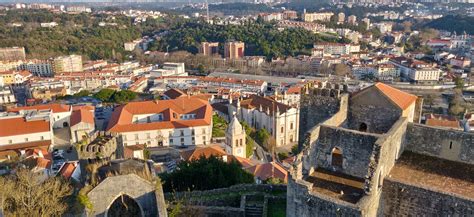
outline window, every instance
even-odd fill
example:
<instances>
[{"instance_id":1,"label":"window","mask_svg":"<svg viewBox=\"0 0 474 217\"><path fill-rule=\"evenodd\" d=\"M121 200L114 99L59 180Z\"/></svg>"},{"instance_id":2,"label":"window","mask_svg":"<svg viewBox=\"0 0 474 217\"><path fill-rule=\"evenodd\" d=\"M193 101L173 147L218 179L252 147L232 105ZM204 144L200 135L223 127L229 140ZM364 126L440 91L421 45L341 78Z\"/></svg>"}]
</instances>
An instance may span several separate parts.
<instances>
[{"instance_id":1,"label":"window","mask_svg":"<svg viewBox=\"0 0 474 217\"><path fill-rule=\"evenodd\" d=\"M30 140L27 138L25 138L25 142L28 142Z\"/></svg>"},{"instance_id":2,"label":"window","mask_svg":"<svg viewBox=\"0 0 474 217\"><path fill-rule=\"evenodd\" d=\"M195 135L195 130L193 128L191 133L193 134L191 135Z\"/></svg>"},{"instance_id":3,"label":"window","mask_svg":"<svg viewBox=\"0 0 474 217\"><path fill-rule=\"evenodd\" d=\"M293 130L293 123L291 123L290 126L290 130Z\"/></svg>"},{"instance_id":4,"label":"window","mask_svg":"<svg viewBox=\"0 0 474 217\"><path fill-rule=\"evenodd\" d=\"M204 127L202 130L202 134L206 134L206 129Z\"/></svg>"},{"instance_id":5,"label":"window","mask_svg":"<svg viewBox=\"0 0 474 217\"><path fill-rule=\"evenodd\" d=\"M44 136L42 136L41 135L40 140L44 140Z\"/></svg>"},{"instance_id":6,"label":"window","mask_svg":"<svg viewBox=\"0 0 474 217\"><path fill-rule=\"evenodd\" d=\"M158 144L159 147L162 147L163 146L163 142L161 141L159 141Z\"/></svg>"},{"instance_id":7,"label":"window","mask_svg":"<svg viewBox=\"0 0 474 217\"><path fill-rule=\"evenodd\" d=\"M180 136L184 136L184 130L180 130Z\"/></svg>"},{"instance_id":8,"label":"window","mask_svg":"<svg viewBox=\"0 0 474 217\"><path fill-rule=\"evenodd\" d=\"M180 140L182 144L184 142L184 138L182 138Z\"/></svg>"},{"instance_id":9,"label":"window","mask_svg":"<svg viewBox=\"0 0 474 217\"><path fill-rule=\"evenodd\" d=\"M359 127L359 131L363 132L367 132L368 127L366 123L361 123Z\"/></svg>"},{"instance_id":10,"label":"window","mask_svg":"<svg viewBox=\"0 0 474 217\"><path fill-rule=\"evenodd\" d=\"M284 133L284 127L281 127L281 133Z\"/></svg>"},{"instance_id":11,"label":"window","mask_svg":"<svg viewBox=\"0 0 474 217\"><path fill-rule=\"evenodd\" d=\"M9 144L12 144L12 140L8 140Z\"/></svg>"},{"instance_id":12,"label":"window","mask_svg":"<svg viewBox=\"0 0 474 217\"><path fill-rule=\"evenodd\" d=\"M240 146L243 146L243 142L241 138L240 141Z\"/></svg>"},{"instance_id":13,"label":"window","mask_svg":"<svg viewBox=\"0 0 474 217\"><path fill-rule=\"evenodd\" d=\"M149 139L151 138L150 133L147 133L146 135L148 140Z\"/></svg>"},{"instance_id":14,"label":"window","mask_svg":"<svg viewBox=\"0 0 474 217\"><path fill-rule=\"evenodd\" d=\"M138 123L138 117L135 117L134 119L134 123Z\"/></svg>"},{"instance_id":15,"label":"window","mask_svg":"<svg viewBox=\"0 0 474 217\"><path fill-rule=\"evenodd\" d=\"M147 118L147 123L151 123L151 117L149 115Z\"/></svg>"},{"instance_id":16,"label":"window","mask_svg":"<svg viewBox=\"0 0 474 217\"><path fill-rule=\"evenodd\" d=\"M173 143L173 139L169 139L169 144L172 145Z\"/></svg>"},{"instance_id":17,"label":"window","mask_svg":"<svg viewBox=\"0 0 474 217\"><path fill-rule=\"evenodd\" d=\"M137 134L135 134L135 140L138 140L139 139L139 135Z\"/></svg>"},{"instance_id":18,"label":"window","mask_svg":"<svg viewBox=\"0 0 474 217\"><path fill-rule=\"evenodd\" d=\"M124 143L124 146L127 146L127 143Z\"/></svg>"},{"instance_id":19,"label":"window","mask_svg":"<svg viewBox=\"0 0 474 217\"><path fill-rule=\"evenodd\" d=\"M238 138L237 140L236 138L235 145L238 146L239 146Z\"/></svg>"},{"instance_id":20,"label":"window","mask_svg":"<svg viewBox=\"0 0 474 217\"><path fill-rule=\"evenodd\" d=\"M449 149L452 149L453 143L451 140L449 147Z\"/></svg>"},{"instance_id":21,"label":"window","mask_svg":"<svg viewBox=\"0 0 474 217\"><path fill-rule=\"evenodd\" d=\"M127 136L125 135L123 135L122 138L125 142L127 140Z\"/></svg>"},{"instance_id":22,"label":"window","mask_svg":"<svg viewBox=\"0 0 474 217\"><path fill-rule=\"evenodd\" d=\"M337 167L342 168L343 164L343 155L342 150L337 147L334 147L332 151L331 165Z\"/></svg>"}]
</instances>

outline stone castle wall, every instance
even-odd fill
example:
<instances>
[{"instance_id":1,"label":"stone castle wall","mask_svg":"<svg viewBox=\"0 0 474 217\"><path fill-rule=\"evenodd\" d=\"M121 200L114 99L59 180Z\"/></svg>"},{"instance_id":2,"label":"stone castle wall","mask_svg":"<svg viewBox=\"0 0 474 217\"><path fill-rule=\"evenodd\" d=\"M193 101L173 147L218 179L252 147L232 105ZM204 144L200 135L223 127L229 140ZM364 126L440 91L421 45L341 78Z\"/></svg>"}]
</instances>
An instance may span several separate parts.
<instances>
[{"instance_id":1,"label":"stone castle wall","mask_svg":"<svg viewBox=\"0 0 474 217\"><path fill-rule=\"evenodd\" d=\"M421 187L405 184L389 178L387 178L384 182L382 197L383 201L384 216L474 216L474 200L460 197L459 196L442 193L436 191Z\"/></svg>"},{"instance_id":2,"label":"stone castle wall","mask_svg":"<svg viewBox=\"0 0 474 217\"><path fill-rule=\"evenodd\" d=\"M432 127L424 125L410 123L407 128L407 133L404 148L406 150L421 154L433 156L449 160L465 163L474 164L474 133L460 131L443 128Z\"/></svg>"},{"instance_id":3,"label":"stone castle wall","mask_svg":"<svg viewBox=\"0 0 474 217\"><path fill-rule=\"evenodd\" d=\"M288 183L287 204L287 208L286 217L313 217L342 216L355 217L362 216L362 212L354 205L346 202L337 200L332 198L318 193L311 190L313 184L300 180L296 180L290 178Z\"/></svg>"},{"instance_id":4,"label":"stone castle wall","mask_svg":"<svg viewBox=\"0 0 474 217\"><path fill-rule=\"evenodd\" d=\"M300 126L299 130L300 146L301 149L302 147L306 133L314 127L330 118L340 111L341 105L341 97L346 97L348 98L347 94L343 94L345 89L344 85L326 84L320 84L320 86L316 86L305 91L307 92L301 95L300 106L300 115L299 120Z\"/></svg>"}]
</instances>

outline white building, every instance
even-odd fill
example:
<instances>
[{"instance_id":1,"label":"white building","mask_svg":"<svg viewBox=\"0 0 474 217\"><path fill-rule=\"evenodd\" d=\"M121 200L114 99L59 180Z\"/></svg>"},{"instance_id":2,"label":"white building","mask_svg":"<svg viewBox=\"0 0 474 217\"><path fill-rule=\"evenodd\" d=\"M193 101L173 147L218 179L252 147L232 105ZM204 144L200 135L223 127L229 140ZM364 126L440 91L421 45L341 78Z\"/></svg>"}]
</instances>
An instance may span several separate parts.
<instances>
[{"instance_id":1,"label":"white building","mask_svg":"<svg viewBox=\"0 0 474 217\"><path fill-rule=\"evenodd\" d=\"M70 55L68 56L64 56L58 57L53 60L53 69L55 73L72 72L82 72L83 70L82 57L79 55Z\"/></svg>"},{"instance_id":2,"label":"white building","mask_svg":"<svg viewBox=\"0 0 474 217\"><path fill-rule=\"evenodd\" d=\"M78 142L82 140L91 136L95 130L95 126L94 113L95 107L91 106L86 106L82 107L74 108L71 114L70 121L70 125L71 139L73 143Z\"/></svg>"},{"instance_id":3,"label":"white building","mask_svg":"<svg viewBox=\"0 0 474 217\"><path fill-rule=\"evenodd\" d=\"M188 73L185 72L185 67L184 63L174 63L166 62L165 64L164 62L162 69L154 69L150 71L150 77L155 77L155 78L159 77L174 76L188 76Z\"/></svg>"},{"instance_id":4,"label":"white building","mask_svg":"<svg viewBox=\"0 0 474 217\"><path fill-rule=\"evenodd\" d=\"M231 120L231 121L226 131L226 153L230 155L233 155L239 157L246 158L246 135L245 130L241 124L240 123L236 116L234 116Z\"/></svg>"},{"instance_id":5,"label":"white building","mask_svg":"<svg viewBox=\"0 0 474 217\"><path fill-rule=\"evenodd\" d=\"M14 153L21 153L28 149L39 148L43 148L47 150L52 143L54 139L51 121L51 112L46 110L41 111L33 111L7 112L0 113L0 153L7 158L18 155Z\"/></svg>"},{"instance_id":6,"label":"white building","mask_svg":"<svg viewBox=\"0 0 474 217\"><path fill-rule=\"evenodd\" d=\"M238 100L229 105L229 114L236 113L239 120L244 121L250 126L258 130L261 129L266 129L275 140L276 146L290 145L298 142L299 114L299 107L292 107L276 101L270 98L253 95L249 98L242 101Z\"/></svg>"},{"instance_id":7,"label":"white building","mask_svg":"<svg viewBox=\"0 0 474 217\"><path fill-rule=\"evenodd\" d=\"M329 12L324 12L320 13L304 13L303 15L303 19L305 22L322 21L329 21L334 14L335 13Z\"/></svg>"},{"instance_id":8,"label":"white building","mask_svg":"<svg viewBox=\"0 0 474 217\"><path fill-rule=\"evenodd\" d=\"M208 102L195 97L182 97L172 100L160 100L154 101L132 102L116 108L114 112L107 128L108 132L119 133L123 146L144 145L148 147L175 146L209 145L211 141L212 131L212 108Z\"/></svg>"},{"instance_id":9,"label":"white building","mask_svg":"<svg viewBox=\"0 0 474 217\"><path fill-rule=\"evenodd\" d=\"M314 49L319 50L323 50L323 54L328 55L346 55L348 54L360 52L360 45L347 44L333 43L316 43L318 44L314 44Z\"/></svg>"},{"instance_id":10,"label":"white building","mask_svg":"<svg viewBox=\"0 0 474 217\"><path fill-rule=\"evenodd\" d=\"M57 104L40 104L38 105L21 107L11 108L8 109L9 112L20 112L35 111L39 113L45 111L50 111L53 125L53 128L58 128L69 127L70 125L70 119L72 110L72 106L67 105L63 104L59 104L55 103Z\"/></svg>"},{"instance_id":11,"label":"white building","mask_svg":"<svg viewBox=\"0 0 474 217\"><path fill-rule=\"evenodd\" d=\"M1 86L0 84L0 105L7 104L13 104L17 102L17 101L13 92L11 88L12 87L6 86Z\"/></svg>"},{"instance_id":12,"label":"white building","mask_svg":"<svg viewBox=\"0 0 474 217\"><path fill-rule=\"evenodd\" d=\"M28 71L34 75L36 76L43 77L50 77L54 76L53 69L51 62L47 61L37 60L30 60L25 62L24 62L18 67L20 70L24 70Z\"/></svg>"}]
</instances>

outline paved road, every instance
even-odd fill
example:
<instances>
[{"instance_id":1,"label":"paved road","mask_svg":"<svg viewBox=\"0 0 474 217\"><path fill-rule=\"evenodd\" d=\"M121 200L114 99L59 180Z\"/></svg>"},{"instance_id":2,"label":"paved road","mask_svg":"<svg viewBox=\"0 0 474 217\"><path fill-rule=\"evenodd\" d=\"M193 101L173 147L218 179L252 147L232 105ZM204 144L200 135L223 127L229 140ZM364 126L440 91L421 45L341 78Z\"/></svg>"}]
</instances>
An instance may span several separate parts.
<instances>
[{"instance_id":1,"label":"paved road","mask_svg":"<svg viewBox=\"0 0 474 217\"><path fill-rule=\"evenodd\" d=\"M306 80L320 80L320 79L313 77L305 77L306 79L295 78L289 77L266 76L262 75L242 74L233 73L219 72L218 72L214 72L208 75L211 77L220 77L229 78L244 79L261 80L272 83L295 83L300 82Z\"/></svg>"}]
</instances>

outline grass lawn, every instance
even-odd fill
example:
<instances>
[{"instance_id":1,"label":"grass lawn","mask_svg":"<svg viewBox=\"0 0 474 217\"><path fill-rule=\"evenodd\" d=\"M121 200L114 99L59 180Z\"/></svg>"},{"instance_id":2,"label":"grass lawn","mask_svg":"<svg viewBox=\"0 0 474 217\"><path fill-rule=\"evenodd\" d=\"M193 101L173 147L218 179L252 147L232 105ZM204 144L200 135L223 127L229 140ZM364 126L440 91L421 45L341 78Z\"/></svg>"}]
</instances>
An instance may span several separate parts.
<instances>
[{"instance_id":1,"label":"grass lawn","mask_svg":"<svg viewBox=\"0 0 474 217\"><path fill-rule=\"evenodd\" d=\"M221 117L217 115L213 115L213 122L212 137L225 137L225 132L227 128L227 123L224 118Z\"/></svg>"},{"instance_id":2,"label":"grass lawn","mask_svg":"<svg viewBox=\"0 0 474 217\"><path fill-rule=\"evenodd\" d=\"M268 211L267 213L269 217L285 217L286 215L286 200L273 200L268 202Z\"/></svg>"}]
</instances>

